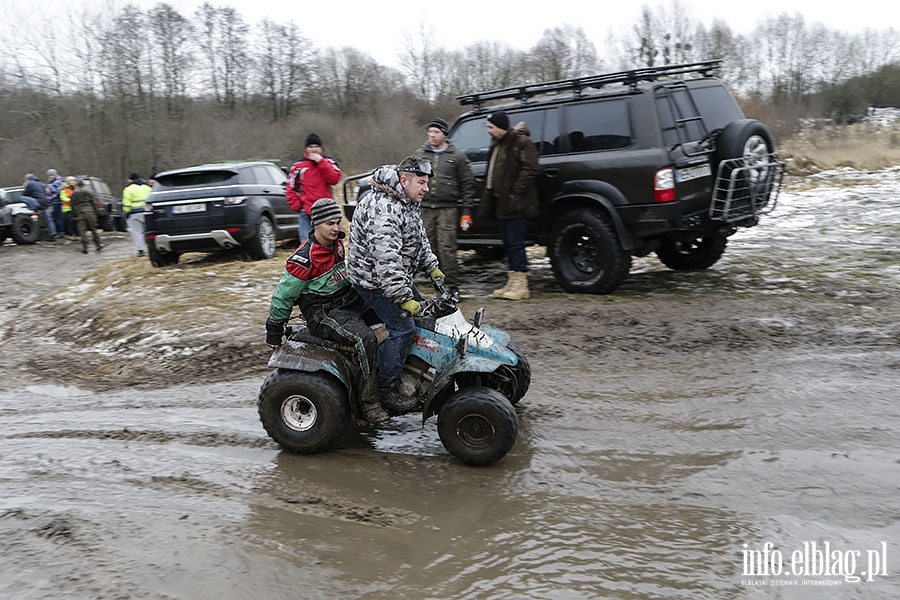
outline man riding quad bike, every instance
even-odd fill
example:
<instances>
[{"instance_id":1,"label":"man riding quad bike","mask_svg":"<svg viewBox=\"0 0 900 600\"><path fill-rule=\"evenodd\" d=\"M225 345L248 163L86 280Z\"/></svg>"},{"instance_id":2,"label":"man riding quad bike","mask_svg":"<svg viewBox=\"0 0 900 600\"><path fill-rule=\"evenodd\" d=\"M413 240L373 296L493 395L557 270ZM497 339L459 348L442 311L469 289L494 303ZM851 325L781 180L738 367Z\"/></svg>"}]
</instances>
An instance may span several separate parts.
<instances>
[{"instance_id":1,"label":"man riding quad bike","mask_svg":"<svg viewBox=\"0 0 900 600\"><path fill-rule=\"evenodd\" d=\"M415 407L409 412L422 410L422 422L437 414L437 430L442 443L451 453L467 464L488 465L504 457L514 445L518 430L518 419L514 406L527 393L531 376L529 363L512 343L507 332L482 324L484 309L477 310L473 323L467 321L458 307L458 295L447 290L441 280L435 282L436 297L422 302L422 311L415 319L414 341L401 375L400 390ZM302 326L288 333L288 340L276 349L267 364L275 369L266 379L259 393L258 408L260 419L269 436L285 449L300 453L316 453L332 448L349 427L353 416L361 417L357 396L369 383L362 380L358 355L352 348L314 337Z\"/></svg>"}]
</instances>

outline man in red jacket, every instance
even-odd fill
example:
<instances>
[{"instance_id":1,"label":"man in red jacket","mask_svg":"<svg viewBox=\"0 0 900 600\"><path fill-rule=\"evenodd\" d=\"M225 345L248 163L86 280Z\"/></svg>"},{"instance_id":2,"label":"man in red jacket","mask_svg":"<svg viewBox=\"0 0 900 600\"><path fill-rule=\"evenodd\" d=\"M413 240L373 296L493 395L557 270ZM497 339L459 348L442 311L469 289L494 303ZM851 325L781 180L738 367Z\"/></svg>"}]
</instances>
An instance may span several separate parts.
<instances>
[{"instance_id":1,"label":"man in red jacket","mask_svg":"<svg viewBox=\"0 0 900 600\"><path fill-rule=\"evenodd\" d=\"M312 229L310 218L310 211L313 204L318 200L324 198L333 198L331 186L337 184L341 177L341 170L335 160L322 154L322 144L320 136L315 133L310 133L306 139L304 157L294 163L289 171L286 194L287 200L291 208L299 213L298 231L300 244L307 240Z\"/></svg>"}]
</instances>

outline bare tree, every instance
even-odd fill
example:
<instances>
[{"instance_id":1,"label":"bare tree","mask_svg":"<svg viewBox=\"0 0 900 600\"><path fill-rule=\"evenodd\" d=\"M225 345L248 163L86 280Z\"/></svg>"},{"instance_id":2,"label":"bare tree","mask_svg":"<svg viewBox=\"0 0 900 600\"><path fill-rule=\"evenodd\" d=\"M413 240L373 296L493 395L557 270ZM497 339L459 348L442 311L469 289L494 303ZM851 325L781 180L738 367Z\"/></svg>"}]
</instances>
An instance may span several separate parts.
<instances>
[{"instance_id":1,"label":"bare tree","mask_svg":"<svg viewBox=\"0 0 900 600\"><path fill-rule=\"evenodd\" d=\"M267 111L275 121L287 119L296 110L304 90L311 82L317 59L317 53L308 39L302 36L298 27L294 24L280 25L268 20L263 20L259 25L260 39L254 59L257 68L259 91L267 105Z\"/></svg>"},{"instance_id":2,"label":"bare tree","mask_svg":"<svg viewBox=\"0 0 900 600\"><path fill-rule=\"evenodd\" d=\"M593 74L597 71L599 64L595 47L580 27L566 26L546 29L537 44L531 48L527 58L530 75L537 81L552 81L573 78Z\"/></svg>"},{"instance_id":3,"label":"bare tree","mask_svg":"<svg viewBox=\"0 0 900 600\"><path fill-rule=\"evenodd\" d=\"M147 14L152 43L151 48L155 79L161 82L161 94L164 99L167 114L170 118L179 119L183 117L187 91L186 82L192 56L189 45L194 30L190 22L168 4L158 4Z\"/></svg>"},{"instance_id":4,"label":"bare tree","mask_svg":"<svg viewBox=\"0 0 900 600\"><path fill-rule=\"evenodd\" d=\"M250 67L250 58L247 50L250 46L249 37L250 29L238 12L232 7L217 8L205 2L197 11L197 19L199 23L199 42L207 76L207 83L218 103L228 108L235 108L239 100L245 96L247 89L247 77Z\"/></svg>"}]
</instances>

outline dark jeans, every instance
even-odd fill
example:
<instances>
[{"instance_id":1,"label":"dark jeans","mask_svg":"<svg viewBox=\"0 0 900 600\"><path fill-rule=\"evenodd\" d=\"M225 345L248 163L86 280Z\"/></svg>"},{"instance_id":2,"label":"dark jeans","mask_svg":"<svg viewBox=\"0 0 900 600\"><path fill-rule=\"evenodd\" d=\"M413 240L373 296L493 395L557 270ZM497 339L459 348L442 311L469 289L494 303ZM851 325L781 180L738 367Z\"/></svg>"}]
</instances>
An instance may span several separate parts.
<instances>
[{"instance_id":1,"label":"dark jeans","mask_svg":"<svg viewBox=\"0 0 900 600\"><path fill-rule=\"evenodd\" d=\"M382 343L378 367L378 391L383 395L396 388L404 365L412 344L415 327L414 319L397 304L383 295L380 291L367 290L361 287L355 286L357 292L375 312L385 325L389 333L389 337ZM416 300L422 301L422 297L414 286L412 290Z\"/></svg>"},{"instance_id":2,"label":"dark jeans","mask_svg":"<svg viewBox=\"0 0 900 600\"><path fill-rule=\"evenodd\" d=\"M528 227L528 220L525 218L499 218L497 221L499 230L505 249L509 270L514 271L527 272L528 270L525 248L525 239Z\"/></svg>"}]
</instances>

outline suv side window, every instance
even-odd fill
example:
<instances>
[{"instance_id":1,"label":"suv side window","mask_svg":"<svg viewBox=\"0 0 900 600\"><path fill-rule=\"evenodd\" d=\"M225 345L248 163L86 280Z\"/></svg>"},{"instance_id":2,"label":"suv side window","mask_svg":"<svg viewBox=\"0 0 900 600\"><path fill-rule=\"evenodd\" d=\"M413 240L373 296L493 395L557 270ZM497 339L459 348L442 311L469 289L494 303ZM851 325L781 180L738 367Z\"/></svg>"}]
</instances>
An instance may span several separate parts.
<instances>
[{"instance_id":1,"label":"suv side window","mask_svg":"<svg viewBox=\"0 0 900 600\"><path fill-rule=\"evenodd\" d=\"M617 149L629 146L632 142L632 134L628 108L628 101L624 98L597 102L576 104L566 107L566 121L570 152L580 152Z\"/></svg>"},{"instance_id":2,"label":"suv side window","mask_svg":"<svg viewBox=\"0 0 900 600\"><path fill-rule=\"evenodd\" d=\"M556 107L513 113L509 114L511 126L521 121L525 122L529 130L529 135L540 155L560 154L558 111Z\"/></svg>"},{"instance_id":3,"label":"suv side window","mask_svg":"<svg viewBox=\"0 0 900 600\"><path fill-rule=\"evenodd\" d=\"M557 108L542 109L509 113L510 127L524 120L530 132L530 137L535 144L540 155L557 154L561 152L559 140L559 117ZM455 146L465 152L472 163L487 161L490 143L490 137L486 129L486 114L469 120L458 123L455 130L451 132L450 138Z\"/></svg>"},{"instance_id":4,"label":"suv side window","mask_svg":"<svg viewBox=\"0 0 900 600\"><path fill-rule=\"evenodd\" d=\"M256 183L270 185L278 185L284 181L284 177L279 178L278 175L281 170L264 165L254 165L251 170Z\"/></svg>"}]
</instances>

